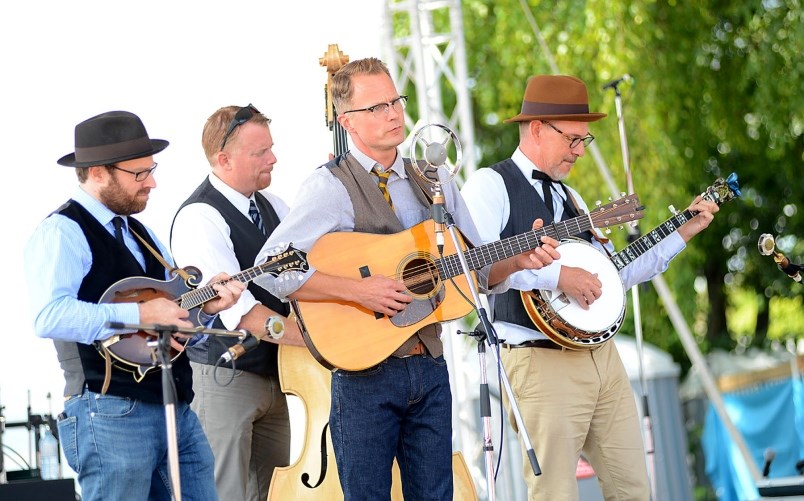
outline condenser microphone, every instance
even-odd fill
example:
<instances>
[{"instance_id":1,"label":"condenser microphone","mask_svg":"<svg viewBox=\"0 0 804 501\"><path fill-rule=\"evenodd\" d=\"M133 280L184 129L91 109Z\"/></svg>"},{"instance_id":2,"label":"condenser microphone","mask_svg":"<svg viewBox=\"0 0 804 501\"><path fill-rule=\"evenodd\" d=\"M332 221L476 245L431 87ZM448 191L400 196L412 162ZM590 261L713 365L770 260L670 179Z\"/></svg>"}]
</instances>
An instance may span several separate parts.
<instances>
[{"instance_id":1,"label":"condenser microphone","mask_svg":"<svg viewBox=\"0 0 804 501\"><path fill-rule=\"evenodd\" d=\"M607 83L601 89L606 90L610 88L616 88L620 83L624 82L628 82L634 79L630 74L625 73L622 77Z\"/></svg>"},{"instance_id":2,"label":"condenser microphone","mask_svg":"<svg viewBox=\"0 0 804 501\"><path fill-rule=\"evenodd\" d=\"M430 166L437 167L445 165L447 158L447 150L444 144L437 142L430 142L425 149L425 160Z\"/></svg>"},{"instance_id":3,"label":"condenser microphone","mask_svg":"<svg viewBox=\"0 0 804 501\"><path fill-rule=\"evenodd\" d=\"M219 357L218 364L219 365L235 360L247 352L257 347L259 343L259 339L255 337L247 330L241 330L244 334L240 337L240 341L238 343L231 347Z\"/></svg>"},{"instance_id":4,"label":"condenser microphone","mask_svg":"<svg viewBox=\"0 0 804 501\"><path fill-rule=\"evenodd\" d=\"M763 478L767 478L769 476L771 463L775 458L775 451L771 448L767 448L764 452L764 464L762 474Z\"/></svg>"}]
</instances>

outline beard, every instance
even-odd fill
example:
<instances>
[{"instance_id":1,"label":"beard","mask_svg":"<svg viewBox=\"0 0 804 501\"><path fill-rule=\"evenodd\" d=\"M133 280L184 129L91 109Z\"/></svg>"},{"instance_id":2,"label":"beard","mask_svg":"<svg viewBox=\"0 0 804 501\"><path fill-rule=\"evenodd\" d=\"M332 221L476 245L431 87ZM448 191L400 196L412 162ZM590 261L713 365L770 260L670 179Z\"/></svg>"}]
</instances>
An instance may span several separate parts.
<instances>
[{"instance_id":1,"label":"beard","mask_svg":"<svg viewBox=\"0 0 804 501\"><path fill-rule=\"evenodd\" d=\"M100 200L105 206L118 215L129 215L136 214L143 211L147 204L147 199L137 199L136 195L144 194L147 195L150 191L149 187L138 190L134 196L129 195L120 185L114 172L111 177L111 181L109 185L101 190L99 194Z\"/></svg>"}]
</instances>

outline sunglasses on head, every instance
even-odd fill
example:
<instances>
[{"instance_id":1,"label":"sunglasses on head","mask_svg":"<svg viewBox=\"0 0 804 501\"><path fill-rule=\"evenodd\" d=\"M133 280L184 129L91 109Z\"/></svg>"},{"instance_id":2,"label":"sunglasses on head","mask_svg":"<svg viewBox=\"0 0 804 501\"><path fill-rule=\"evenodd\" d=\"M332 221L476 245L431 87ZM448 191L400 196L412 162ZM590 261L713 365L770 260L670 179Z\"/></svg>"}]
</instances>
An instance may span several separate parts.
<instances>
[{"instance_id":1,"label":"sunglasses on head","mask_svg":"<svg viewBox=\"0 0 804 501\"><path fill-rule=\"evenodd\" d=\"M223 150L226 144L228 139L236 127L248 121L256 114L261 113L251 104L249 104L245 107L243 107L238 110L229 124L223 139L222 144L220 149Z\"/></svg>"}]
</instances>

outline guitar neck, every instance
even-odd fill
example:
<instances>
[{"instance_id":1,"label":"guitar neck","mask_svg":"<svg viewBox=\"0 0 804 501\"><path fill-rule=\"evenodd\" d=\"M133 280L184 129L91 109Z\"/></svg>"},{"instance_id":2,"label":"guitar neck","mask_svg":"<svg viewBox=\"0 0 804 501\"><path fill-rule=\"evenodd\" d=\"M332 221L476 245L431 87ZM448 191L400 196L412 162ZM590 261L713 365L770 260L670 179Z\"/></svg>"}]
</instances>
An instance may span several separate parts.
<instances>
[{"instance_id":1,"label":"guitar neck","mask_svg":"<svg viewBox=\"0 0 804 501\"><path fill-rule=\"evenodd\" d=\"M674 232L689 220L696 214L688 209L673 216L646 234L636 240L610 258L617 269L619 271L656 245Z\"/></svg>"},{"instance_id":2,"label":"guitar neck","mask_svg":"<svg viewBox=\"0 0 804 501\"><path fill-rule=\"evenodd\" d=\"M540 246L542 237L547 236L560 240L580 234L593 228L592 219L588 213L572 219L551 224L542 228L473 248L463 252L470 270L477 270L494 263L534 249ZM456 253L438 260L439 273L444 280L463 273L459 257Z\"/></svg>"}]
</instances>

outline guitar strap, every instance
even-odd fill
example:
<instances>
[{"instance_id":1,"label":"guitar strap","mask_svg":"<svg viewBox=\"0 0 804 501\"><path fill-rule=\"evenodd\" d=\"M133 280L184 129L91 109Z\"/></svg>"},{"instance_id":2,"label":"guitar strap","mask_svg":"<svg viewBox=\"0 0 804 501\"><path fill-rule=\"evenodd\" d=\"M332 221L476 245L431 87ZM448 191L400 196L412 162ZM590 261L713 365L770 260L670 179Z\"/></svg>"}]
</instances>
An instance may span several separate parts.
<instances>
[{"instance_id":1,"label":"guitar strap","mask_svg":"<svg viewBox=\"0 0 804 501\"><path fill-rule=\"evenodd\" d=\"M168 270L171 275L176 274L180 275L189 284L192 278L183 268L171 267L159 252L158 252L142 237L129 226L129 231L136 237L147 250L151 252L162 265ZM99 343L99 347L103 352L105 363L105 374L103 383L100 394L105 395L110 384L112 367L112 355L105 343Z\"/></svg>"},{"instance_id":2,"label":"guitar strap","mask_svg":"<svg viewBox=\"0 0 804 501\"><path fill-rule=\"evenodd\" d=\"M597 232L592 227L589 231L597 242L600 243L609 258L613 257L611 253L605 245L611 241L607 238L599 236ZM578 205L574 197L569 190L564 187L564 190L575 209L577 214L585 214Z\"/></svg>"}]
</instances>

